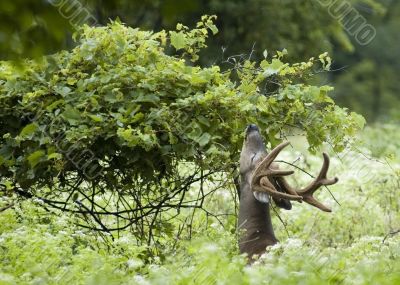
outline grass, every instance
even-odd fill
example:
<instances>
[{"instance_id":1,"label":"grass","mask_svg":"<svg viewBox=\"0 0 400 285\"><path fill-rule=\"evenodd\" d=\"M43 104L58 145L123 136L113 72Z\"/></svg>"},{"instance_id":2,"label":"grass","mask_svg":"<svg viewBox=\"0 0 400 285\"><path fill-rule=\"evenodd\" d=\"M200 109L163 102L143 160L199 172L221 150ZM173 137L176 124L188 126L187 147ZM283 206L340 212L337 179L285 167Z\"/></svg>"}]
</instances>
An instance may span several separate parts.
<instances>
[{"instance_id":1,"label":"grass","mask_svg":"<svg viewBox=\"0 0 400 285\"><path fill-rule=\"evenodd\" d=\"M324 213L305 204L295 204L292 211L282 211L278 213L283 222L274 214L273 221L276 233L281 242L272 248L252 266L247 266L245 258L237 253L235 219L232 215L221 218L222 226L217 220L207 216L201 210L195 213L191 241L184 234L177 239L176 235L166 236L152 258L148 258L148 248L136 245L134 237L127 232L111 244L104 243L99 236L76 227L74 218L61 214L50 214L34 201L24 201L0 213L0 284L400 284L400 233L396 234L400 227L400 129L392 125L380 125L367 129L361 135L361 143L338 155L331 153L332 159L330 173L338 176L341 182L329 188L335 198L326 190L321 190L317 197L333 208L333 214ZM308 154L295 145L295 148L282 154L282 159L295 162L299 166L314 174L321 165L321 157ZM209 211L234 213L234 204L228 190L213 194L206 202ZM192 215L191 210L184 211L174 222L175 229L184 224L185 218ZM304 185L312 178L296 170L296 181L291 182ZM13 197L1 197L0 208L14 201Z\"/></svg>"}]
</instances>

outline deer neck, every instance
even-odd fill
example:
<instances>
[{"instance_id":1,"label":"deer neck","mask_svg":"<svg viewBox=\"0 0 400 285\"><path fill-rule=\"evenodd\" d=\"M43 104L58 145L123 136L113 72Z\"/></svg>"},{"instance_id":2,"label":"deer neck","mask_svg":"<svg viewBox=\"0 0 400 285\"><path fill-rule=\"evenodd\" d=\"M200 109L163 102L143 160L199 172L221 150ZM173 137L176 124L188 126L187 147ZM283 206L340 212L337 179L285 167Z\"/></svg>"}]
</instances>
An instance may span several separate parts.
<instances>
[{"instance_id":1,"label":"deer neck","mask_svg":"<svg viewBox=\"0 0 400 285\"><path fill-rule=\"evenodd\" d=\"M246 181L243 181L241 187L241 192L239 210L238 228L240 236L239 243L239 248L241 253L247 253L250 257L254 254L261 254L265 251L267 246L276 244L278 241L275 236L272 225L269 206L269 203L263 203L256 200L252 193L250 184Z\"/></svg>"}]
</instances>

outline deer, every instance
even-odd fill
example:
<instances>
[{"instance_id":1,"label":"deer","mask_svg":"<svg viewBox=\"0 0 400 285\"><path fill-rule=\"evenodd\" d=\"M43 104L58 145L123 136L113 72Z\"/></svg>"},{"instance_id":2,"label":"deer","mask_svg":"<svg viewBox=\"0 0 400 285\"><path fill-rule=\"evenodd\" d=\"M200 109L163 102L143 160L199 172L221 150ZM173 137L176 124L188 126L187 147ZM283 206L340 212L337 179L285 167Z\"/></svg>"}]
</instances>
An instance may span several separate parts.
<instances>
[{"instance_id":1,"label":"deer","mask_svg":"<svg viewBox=\"0 0 400 285\"><path fill-rule=\"evenodd\" d=\"M278 243L278 239L275 236L271 220L270 209L270 197L278 207L288 210L292 208L291 201L304 202L309 204L325 212L331 212L331 209L314 198L313 194L322 186L332 185L338 182L338 178L328 179L327 174L329 167L329 156L323 152L323 165L318 175L309 185L302 189L296 189L290 186L284 176L292 175L295 171L287 170L281 170L274 161L277 156L285 147L289 145L289 142L284 142L280 144L267 153L265 145L259 129L256 125L252 124L245 129L245 137L239 161L240 169L240 185L238 225L239 239L239 249L240 253L246 253L250 263L254 261L256 257L266 252L267 248Z\"/></svg>"}]
</instances>

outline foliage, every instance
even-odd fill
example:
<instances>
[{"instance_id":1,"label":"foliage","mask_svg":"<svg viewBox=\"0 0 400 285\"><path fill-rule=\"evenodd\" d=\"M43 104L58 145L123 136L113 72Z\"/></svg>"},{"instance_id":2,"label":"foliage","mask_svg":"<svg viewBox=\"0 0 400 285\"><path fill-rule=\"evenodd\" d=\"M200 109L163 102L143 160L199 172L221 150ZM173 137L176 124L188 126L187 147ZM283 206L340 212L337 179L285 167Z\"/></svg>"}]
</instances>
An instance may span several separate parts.
<instances>
[{"instance_id":1,"label":"foliage","mask_svg":"<svg viewBox=\"0 0 400 285\"><path fill-rule=\"evenodd\" d=\"M396 1L382 1L388 10L384 17L378 17L370 15L364 15L369 23L371 23L376 30L376 36L371 43L355 50L353 54L344 54L335 56L337 67L347 67L335 75L335 87L334 98L340 104L351 107L351 109L357 112L361 112L365 117L371 121L380 120L384 122L391 120L399 121L400 118L397 106L400 104L400 89L397 79L397 71L400 67L400 62L396 54L400 47L400 39L398 35L397 28L400 23L400 2Z\"/></svg>"},{"instance_id":2,"label":"foliage","mask_svg":"<svg viewBox=\"0 0 400 285\"><path fill-rule=\"evenodd\" d=\"M399 284L400 234L387 235L400 229L400 202L397 198L400 180L400 161L398 156L391 159L389 165L381 162L385 157L369 158L369 150L361 145L354 149L347 149L340 158L332 157L331 173L339 176L340 183L330 188L341 205L336 204L327 191L320 193L320 200L329 200L333 207L333 213L316 212L315 208L302 204L296 204L292 210L278 212L285 223L284 226L274 214L273 223L281 243L275 246L253 266L246 266L244 257L238 254L235 232L228 229L235 227L235 220L228 216L220 217L223 227L215 217L209 217L211 226L206 226L204 212L183 211L173 222L174 228L185 226L177 242L175 235L168 239L168 245L159 254L148 259L144 247L135 245L135 237L125 231L111 244L105 244L96 233L79 228L74 225L76 220L63 214L55 215L39 207L40 201L26 201L0 213L0 283L5 284L159 284L313 284ZM206 202L209 210L217 210L221 205L234 209L234 201L222 190ZM382 138L372 135L382 127L369 128L360 138L372 145L379 145ZM307 155L307 159L296 165L314 170L321 164L321 157ZM188 242L189 232L184 221L191 216L195 224L192 240ZM303 154L291 151L282 153L285 160L290 161ZM12 202L11 198L1 197L0 209ZM310 177L296 175L300 184L306 184ZM397 132L385 133L388 141L393 141ZM302 146L304 142L296 139L291 143ZM395 130L399 127L389 126Z\"/></svg>"},{"instance_id":3,"label":"foliage","mask_svg":"<svg viewBox=\"0 0 400 285\"><path fill-rule=\"evenodd\" d=\"M217 25L220 31L209 44L209 48L201 52L200 62L203 66L217 62L223 69L232 67L226 62L233 55L240 55L244 59L250 58L261 59L265 48L269 52L286 48L289 52L288 59L295 62L327 51L335 57L334 67L335 73L329 73L327 77L335 82L337 89L333 95L338 104L348 107L364 116L370 121L394 119L399 120L395 107L399 104L399 90L395 74L399 67L396 52L399 48L399 39L397 35L399 16L399 1L381 0L354 0L342 1L287 0L283 1L271 0L241 0L237 1L217 0L168 1L154 0L133 1L123 0L114 1L92 0L83 1L67 0L38 1L28 0L4 1L0 4L0 59L19 59L23 57L35 57L75 46L70 37L78 24L87 23L105 25L109 23L109 19L120 19L129 25L155 31L163 29L174 29L178 21L190 27L194 24L193 20L204 14L214 14L218 16ZM343 4L356 10L377 32L375 39L366 46L358 44L354 37L346 29L335 8ZM335 4L329 9L326 5L330 2ZM325 82L323 77L320 82Z\"/></svg>"},{"instance_id":4,"label":"foliage","mask_svg":"<svg viewBox=\"0 0 400 285\"><path fill-rule=\"evenodd\" d=\"M363 14L378 30L377 39L363 50L346 34L340 22L329 16L326 9L314 1L241 0L237 1L112 1L90 0L85 4L100 23L106 24L118 16L132 26L140 26L157 32L128 28L117 21L105 27L85 27L76 33L76 43L69 40L74 25L56 6L57 1L16 0L0 2L0 59L18 59L52 53L67 46L71 49L31 61L0 62L0 284L300 284L398 284L400 268L400 206L398 196L400 185L400 155L398 143L398 126L387 124L367 128L357 145L351 144L354 134L365 124L362 117L336 105L328 94L334 94L338 100L373 119L385 110L384 118L395 117L398 94L395 76L399 64L393 56L396 52L399 4L395 1L377 0L348 1L362 11L383 12L381 4L389 9L378 17ZM319 194L321 200L329 201L335 213L328 215L305 205L296 205L292 211L274 211L273 224L281 243L273 247L252 266L246 266L246 257L238 255L236 225L237 199L233 181L244 128L249 123L258 123L270 147L289 138L296 149L316 151L326 142L331 153L331 172L339 176L341 183L328 190ZM292 151L280 155L297 167L315 170L322 163L320 158ZM339 85L335 94L329 86L310 85L319 75L348 64L355 66L348 72L328 73ZM327 53L300 63L291 63L333 49L336 55L333 64ZM219 18L204 16L194 29L187 28L203 13L217 14ZM298 177L297 184L306 184L310 177ZM206 39L211 32L214 39L206 50ZM343 50L356 52L349 57ZM304 134L307 141L297 137Z\"/></svg>"},{"instance_id":5,"label":"foliage","mask_svg":"<svg viewBox=\"0 0 400 285\"><path fill-rule=\"evenodd\" d=\"M324 142L329 142L337 151L341 151L364 122L363 117L336 106L327 93L332 89L327 86L312 86L302 83L312 75L314 68L328 69L332 60L325 54L302 63L289 64L284 62L285 50L259 62L237 60L230 72L221 72L218 66L202 68L188 61L197 59L198 51L203 48L209 31L217 32L211 17L204 16L196 29L190 30L182 25L177 26L177 31L155 33L129 28L117 22L105 27L91 28L86 26L79 35L79 41L76 48L43 58L40 62L27 61L22 71L6 61L0 65L0 174L7 191L14 191L26 198L38 197L51 206L66 211L76 212L91 217L98 229L105 231L130 228L140 236L147 235L165 208L180 208L190 187L200 181L201 185L218 172L227 174L220 176L221 184L230 183L243 139L243 131L248 122L257 123L273 146L295 130L305 133L312 152ZM115 224L104 224L103 217L109 215L115 218ZM152 222L143 224L151 216ZM162 221L159 227L168 227ZM205 197L201 187L197 188Z\"/></svg>"},{"instance_id":6,"label":"foliage","mask_svg":"<svg viewBox=\"0 0 400 285\"><path fill-rule=\"evenodd\" d=\"M72 25L64 18L60 15L56 7L52 6L50 1L24 0L16 0L12 1L1 1L0 6L0 59L17 59L21 57L36 57L41 55L46 52L54 52L65 47L66 31L72 31Z\"/></svg>"},{"instance_id":7,"label":"foliage","mask_svg":"<svg viewBox=\"0 0 400 285\"><path fill-rule=\"evenodd\" d=\"M362 137L364 142L363 141L363 145L370 150L371 150L371 154L375 157L384 157L389 160L395 159L400 157L400 134L396 125L392 124L375 124L377 125L367 127L367 130ZM379 137L379 140L375 139Z\"/></svg>"},{"instance_id":8,"label":"foliage","mask_svg":"<svg viewBox=\"0 0 400 285\"><path fill-rule=\"evenodd\" d=\"M89 0L84 2L68 0L62 1L57 0L47 1L19 0L3 2L0 7L1 22L0 30L4 36L0 38L1 48L0 52L1 58L14 58L20 56L36 56L41 53L48 53L72 44L67 40L77 24L81 24L86 20L104 25L108 24L109 20L119 18L130 25L135 27L139 26L150 30L173 29L177 21L191 26L194 20L204 14L216 14L219 18L218 25L222 32L216 37L211 47L202 58L203 62L216 60L221 54L221 47L227 48L227 55L250 52L252 43L257 43L258 49L267 48L272 51L287 48L290 52L290 56L299 60L327 51L331 51L333 44L347 51L352 50L353 46L339 21L329 16L327 9L322 5L311 0L300 1L294 0L279 1L275 0L262 1L258 0L242 0L238 1L212 0L203 1L195 0L185 2L173 0L167 1L129 1L125 0L113 1ZM375 0L351 0L351 4L361 4L371 8L377 13L382 13L383 7Z\"/></svg>"},{"instance_id":9,"label":"foliage","mask_svg":"<svg viewBox=\"0 0 400 285\"><path fill-rule=\"evenodd\" d=\"M328 16L326 9L321 5L312 1L280 1L272 0L264 1L256 0L236 1L216 0L200 1L196 0L186 4L179 2L179 6L175 1L159 1L128 3L128 1L100 8L99 22L106 23L111 10L129 24L144 26L149 29L172 28L178 20L186 24L191 24L192 19L200 16L205 13L218 15L217 25L221 31L210 45L210 49L204 52L202 59L203 63L212 62L236 54L251 53L252 45L256 43L256 51L252 55L260 57L264 47L271 51L287 48L290 52L290 57L300 60L331 49L334 40L343 48L349 50L352 46L343 29L336 20ZM139 11L135 16L123 13L123 7L128 7L135 11Z\"/></svg>"}]
</instances>

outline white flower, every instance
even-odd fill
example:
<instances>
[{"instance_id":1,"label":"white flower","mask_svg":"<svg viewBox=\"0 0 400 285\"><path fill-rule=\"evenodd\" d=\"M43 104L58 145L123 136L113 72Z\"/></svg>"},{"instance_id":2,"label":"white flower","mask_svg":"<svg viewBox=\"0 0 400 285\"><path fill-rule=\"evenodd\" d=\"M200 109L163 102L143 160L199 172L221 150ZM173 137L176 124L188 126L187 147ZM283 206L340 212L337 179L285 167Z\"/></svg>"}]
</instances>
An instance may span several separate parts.
<instances>
[{"instance_id":1,"label":"white flower","mask_svg":"<svg viewBox=\"0 0 400 285\"><path fill-rule=\"evenodd\" d=\"M136 284L145 285L150 285L150 282L146 280L143 276L139 275L135 275L133 278Z\"/></svg>"},{"instance_id":2,"label":"white flower","mask_svg":"<svg viewBox=\"0 0 400 285\"><path fill-rule=\"evenodd\" d=\"M0 274L0 282L2 285L4 281L5 284L9 283L11 284L15 284L15 281L13 276L7 274L1 273Z\"/></svg>"},{"instance_id":3,"label":"white flower","mask_svg":"<svg viewBox=\"0 0 400 285\"><path fill-rule=\"evenodd\" d=\"M124 244L128 244L132 241L126 236L122 236L124 237L120 237L118 240L119 243Z\"/></svg>"},{"instance_id":4,"label":"white flower","mask_svg":"<svg viewBox=\"0 0 400 285\"><path fill-rule=\"evenodd\" d=\"M135 269L143 265L143 262L141 260L137 259L130 259L127 261L127 265L129 269Z\"/></svg>"},{"instance_id":5,"label":"white flower","mask_svg":"<svg viewBox=\"0 0 400 285\"><path fill-rule=\"evenodd\" d=\"M219 247L215 244L211 243L207 244L202 248L206 251L209 252L214 252L218 251Z\"/></svg>"},{"instance_id":6,"label":"white flower","mask_svg":"<svg viewBox=\"0 0 400 285\"><path fill-rule=\"evenodd\" d=\"M37 198L33 198L33 202L36 203L43 205L44 203L45 202L41 199Z\"/></svg>"},{"instance_id":7,"label":"white flower","mask_svg":"<svg viewBox=\"0 0 400 285\"><path fill-rule=\"evenodd\" d=\"M74 232L75 233L71 235L73 236L80 237L85 237L86 236L84 232L79 230L78 230Z\"/></svg>"},{"instance_id":8,"label":"white flower","mask_svg":"<svg viewBox=\"0 0 400 285\"><path fill-rule=\"evenodd\" d=\"M286 242L286 246L284 247L291 248L298 248L302 247L303 243L300 239L290 238L288 238Z\"/></svg>"}]
</instances>

